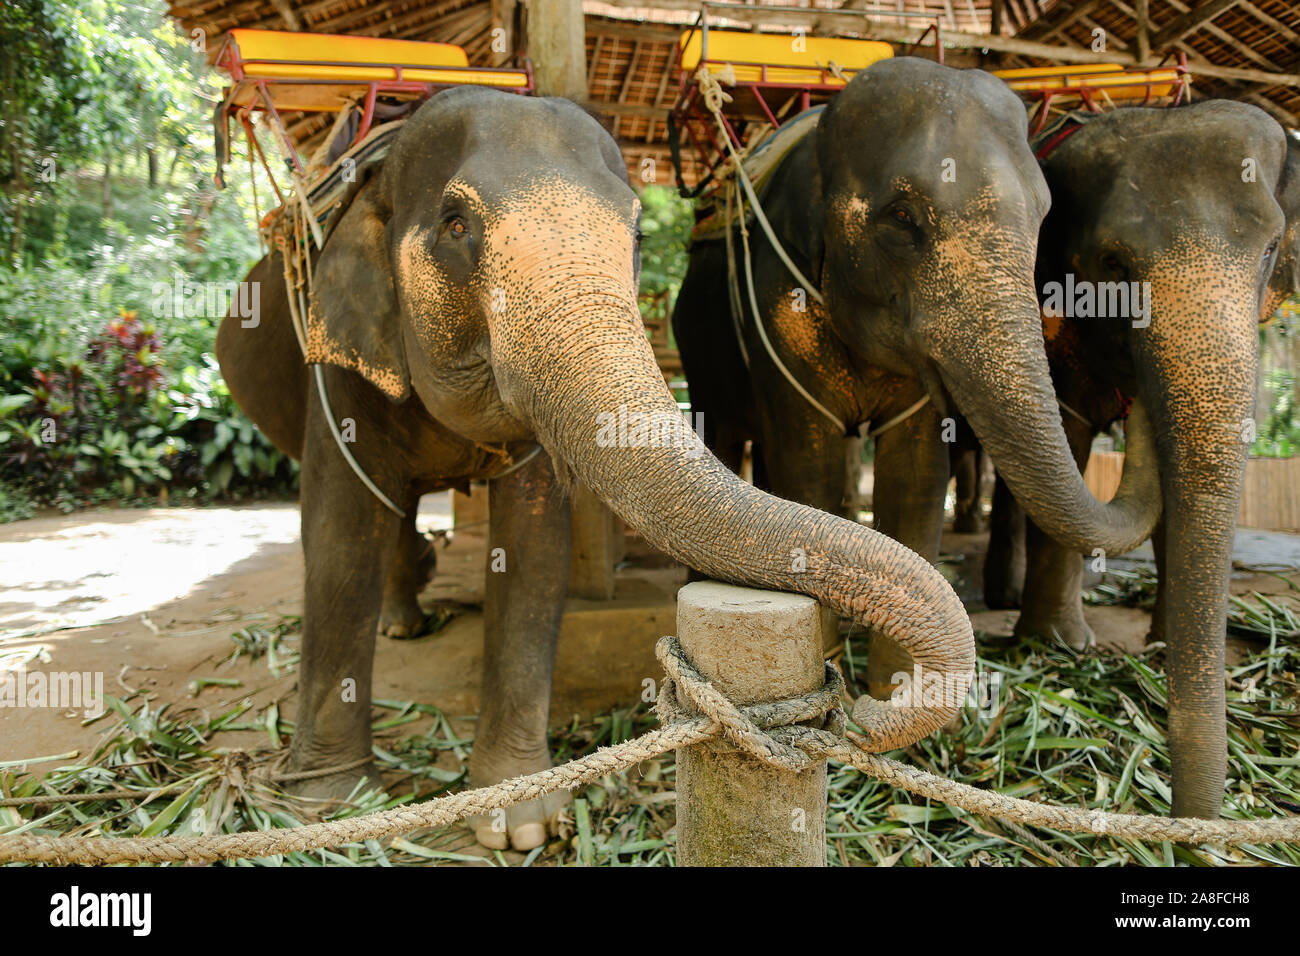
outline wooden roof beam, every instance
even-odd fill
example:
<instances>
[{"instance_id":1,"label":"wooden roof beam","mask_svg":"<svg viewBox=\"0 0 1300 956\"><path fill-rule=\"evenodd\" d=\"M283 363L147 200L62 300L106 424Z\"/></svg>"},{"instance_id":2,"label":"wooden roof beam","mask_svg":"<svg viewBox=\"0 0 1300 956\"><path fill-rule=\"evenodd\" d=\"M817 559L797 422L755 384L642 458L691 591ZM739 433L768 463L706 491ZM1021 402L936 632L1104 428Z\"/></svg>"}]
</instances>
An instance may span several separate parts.
<instances>
[{"instance_id":1,"label":"wooden roof beam","mask_svg":"<svg viewBox=\"0 0 1300 956\"><path fill-rule=\"evenodd\" d=\"M1160 51L1177 42L1223 12L1237 4L1240 0L1209 0L1199 6L1190 10L1178 17L1153 35L1150 42L1152 50Z\"/></svg>"},{"instance_id":2,"label":"wooden roof beam","mask_svg":"<svg viewBox=\"0 0 1300 956\"><path fill-rule=\"evenodd\" d=\"M650 42L675 43L686 28L685 26L667 26L662 24L642 21L618 21L596 16L587 16L585 22L586 31L590 35L620 39L640 40Z\"/></svg>"},{"instance_id":3,"label":"wooden roof beam","mask_svg":"<svg viewBox=\"0 0 1300 956\"><path fill-rule=\"evenodd\" d=\"M1248 102L1263 109L1284 125L1293 128L1300 127L1300 118L1296 114L1284 109L1276 103L1257 93L1251 92L1239 97L1244 101Z\"/></svg>"},{"instance_id":4,"label":"wooden roof beam","mask_svg":"<svg viewBox=\"0 0 1300 956\"><path fill-rule=\"evenodd\" d=\"M1057 16L1041 18L1030 23L1019 35L1024 40L1043 40L1059 33L1102 5L1103 0L1085 0L1085 2L1070 5L1060 4L1061 13Z\"/></svg>"},{"instance_id":5,"label":"wooden roof beam","mask_svg":"<svg viewBox=\"0 0 1300 956\"><path fill-rule=\"evenodd\" d=\"M1212 23L1204 23L1201 28L1233 49L1246 59L1251 61L1266 70L1281 71L1282 67L1258 53L1252 48L1225 30ZM1127 15L1133 16L1135 12L1121 0L1112 0L1113 5ZM1179 0L1167 0L1168 4L1176 10L1188 12L1189 8ZM1195 49L1180 41L1175 46L1193 56L1197 55Z\"/></svg>"},{"instance_id":6,"label":"wooden roof beam","mask_svg":"<svg viewBox=\"0 0 1300 956\"><path fill-rule=\"evenodd\" d=\"M272 0L272 4L283 20L286 26L292 31L301 31L301 24L290 3L289 0Z\"/></svg>"},{"instance_id":7,"label":"wooden roof beam","mask_svg":"<svg viewBox=\"0 0 1300 956\"><path fill-rule=\"evenodd\" d=\"M967 50L985 49L1031 57L1059 63L1119 63L1126 66L1137 66L1137 59L1130 53L1113 49L1101 54L1076 46L1056 46L1015 37L1000 37L989 34L975 34L957 31L944 31L943 40L946 47ZM1268 86L1300 87L1300 74L1276 73L1255 69L1220 66L1197 60L1189 64L1194 74ZM822 9L787 13L755 6L753 15L741 10L727 10L729 18L739 21L804 26L806 30L816 17L839 15L837 11ZM872 23L862 27L862 35L892 43L909 44L917 43L919 30L888 23ZM698 0L652 0L657 9L689 11L698 9ZM648 0L604 0L610 5L622 7L645 6ZM920 46L933 48L935 39L930 35L920 41Z\"/></svg>"},{"instance_id":8,"label":"wooden roof beam","mask_svg":"<svg viewBox=\"0 0 1300 956\"><path fill-rule=\"evenodd\" d=\"M1285 24L1265 12L1253 3L1247 1L1241 3L1241 8L1259 20L1271 29L1296 44L1300 47L1300 34L1293 30Z\"/></svg>"}]
</instances>

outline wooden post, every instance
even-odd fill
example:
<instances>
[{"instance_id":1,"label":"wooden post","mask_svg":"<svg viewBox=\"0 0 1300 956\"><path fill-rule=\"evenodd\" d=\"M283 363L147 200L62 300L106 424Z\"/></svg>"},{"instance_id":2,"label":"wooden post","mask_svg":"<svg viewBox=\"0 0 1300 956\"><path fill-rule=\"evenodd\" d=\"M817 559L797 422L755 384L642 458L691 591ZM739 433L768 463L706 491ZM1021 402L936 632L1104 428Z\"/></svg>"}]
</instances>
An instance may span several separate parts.
<instances>
[{"instance_id":1,"label":"wooden post","mask_svg":"<svg viewBox=\"0 0 1300 956\"><path fill-rule=\"evenodd\" d=\"M517 0L490 0L489 8L490 12L490 62L492 66L501 66L510 61L515 51L515 31Z\"/></svg>"},{"instance_id":2,"label":"wooden post","mask_svg":"<svg viewBox=\"0 0 1300 956\"><path fill-rule=\"evenodd\" d=\"M614 566L622 557L619 546L620 530L613 514L594 493L581 484L575 484L571 497L572 517L572 541L569 594L576 597L598 600L612 600L615 591Z\"/></svg>"},{"instance_id":3,"label":"wooden post","mask_svg":"<svg viewBox=\"0 0 1300 956\"><path fill-rule=\"evenodd\" d=\"M677 751L677 843L679 864L693 866L825 866L826 762L796 774L771 767L725 743L713 741ZM687 585L678 592L677 635L688 661L738 706L802 695L821 686L825 678L822 651L823 615L818 603L807 596L742 588L705 580Z\"/></svg>"},{"instance_id":4,"label":"wooden post","mask_svg":"<svg viewBox=\"0 0 1300 956\"><path fill-rule=\"evenodd\" d=\"M466 495L460 491L453 492L452 512L453 518L453 528L459 529L479 526L486 537L489 512L488 501L489 497L487 483L478 483L470 485L470 494Z\"/></svg>"},{"instance_id":5,"label":"wooden post","mask_svg":"<svg viewBox=\"0 0 1300 956\"><path fill-rule=\"evenodd\" d=\"M581 0L528 0L527 49L533 64L534 78L538 94L545 96L560 96L582 101L587 100L586 49L585 24Z\"/></svg>"},{"instance_id":6,"label":"wooden post","mask_svg":"<svg viewBox=\"0 0 1300 956\"><path fill-rule=\"evenodd\" d=\"M1149 32L1148 0L1135 0L1135 13L1137 22L1136 43L1136 57L1139 65L1145 65L1150 58L1151 52Z\"/></svg>"}]
</instances>

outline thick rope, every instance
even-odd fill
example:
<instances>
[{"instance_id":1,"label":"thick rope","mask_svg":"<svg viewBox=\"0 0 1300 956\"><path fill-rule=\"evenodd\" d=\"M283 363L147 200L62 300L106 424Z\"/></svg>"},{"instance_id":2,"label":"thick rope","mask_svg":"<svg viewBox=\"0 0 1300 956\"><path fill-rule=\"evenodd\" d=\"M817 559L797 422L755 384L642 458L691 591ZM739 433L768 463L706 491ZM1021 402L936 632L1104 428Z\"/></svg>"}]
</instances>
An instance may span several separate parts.
<instances>
[{"instance_id":1,"label":"thick rope","mask_svg":"<svg viewBox=\"0 0 1300 956\"><path fill-rule=\"evenodd\" d=\"M61 864L199 862L268 856L389 837L419 829L446 826L470 816L487 814L564 789L572 790L672 750L721 737L762 762L787 770L797 770L825 758L839 761L892 785L974 814L1063 831L1083 832L1144 841L1226 845L1300 842L1300 817L1245 821L1208 820L1111 813L1037 803L965 785L865 751L869 741L855 733L842 738L844 719L839 703L843 685L837 669L829 664L824 687L798 698L739 708L725 698L686 660L675 637L661 638L655 650L668 675L657 707L666 724L633 740L607 747L566 764L490 786L362 816L283 829L189 837L51 837L27 834L0 836L0 862L20 860ZM704 712L694 717L683 709L682 700ZM826 728L798 725L802 722L825 722Z\"/></svg>"}]
</instances>

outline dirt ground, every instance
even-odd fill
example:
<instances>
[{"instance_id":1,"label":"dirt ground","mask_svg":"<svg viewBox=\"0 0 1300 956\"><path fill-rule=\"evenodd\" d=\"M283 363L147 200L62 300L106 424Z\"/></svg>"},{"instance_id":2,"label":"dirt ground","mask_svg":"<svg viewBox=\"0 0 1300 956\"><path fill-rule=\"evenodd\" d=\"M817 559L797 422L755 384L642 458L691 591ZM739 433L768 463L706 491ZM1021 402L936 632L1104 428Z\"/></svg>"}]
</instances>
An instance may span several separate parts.
<instances>
[{"instance_id":1,"label":"dirt ground","mask_svg":"<svg viewBox=\"0 0 1300 956\"><path fill-rule=\"evenodd\" d=\"M146 689L159 701L221 713L246 698L257 710L277 701L286 717L292 717L296 678L290 670L275 678L264 661L233 660L232 632L269 626L302 613L303 574L296 504L286 503L203 509L116 510L51 516L0 526L0 669L103 672L104 692L119 696ZM617 599L613 603L571 601L560 646L553 714L557 723L637 699L643 677L658 677L652 639L673 629L673 595L685 578L685 570L632 549L629 568L620 572ZM436 634L412 641L378 640L374 698L436 704L457 721L457 730L472 734L481 662L482 530L472 528L456 533L452 545L439 550L439 576L421 598L427 609L437 604L463 611ZM0 706L0 763L40 772L90 755L105 722L87 724L81 711ZM991 636L1010 635L1016 613L984 610L978 602L983 535L947 535L943 567L971 610L975 627ZM1105 646L1138 651L1150 625L1146 611L1122 607L1087 607L1084 614ZM1248 564L1300 565L1300 536L1248 536L1239 559ZM451 527L450 506L445 496L429 496L421 506L421 527L427 531ZM1233 578L1234 593L1283 591L1287 585L1273 576L1240 573ZM263 747L267 734L243 731L213 742L218 746ZM235 679L239 685L194 688L192 681L207 678Z\"/></svg>"}]
</instances>

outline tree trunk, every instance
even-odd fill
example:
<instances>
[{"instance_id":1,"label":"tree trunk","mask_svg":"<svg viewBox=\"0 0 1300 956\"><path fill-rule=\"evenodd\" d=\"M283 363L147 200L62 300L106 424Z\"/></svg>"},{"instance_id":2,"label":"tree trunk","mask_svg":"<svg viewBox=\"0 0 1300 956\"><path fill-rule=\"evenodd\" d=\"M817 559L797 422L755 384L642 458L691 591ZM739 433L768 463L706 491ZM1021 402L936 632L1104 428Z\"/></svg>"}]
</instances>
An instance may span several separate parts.
<instances>
[{"instance_id":1,"label":"tree trunk","mask_svg":"<svg viewBox=\"0 0 1300 956\"><path fill-rule=\"evenodd\" d=\"M106 159L104 165L104 173L102 179L102 188L101 197L103 218L108 219L112 217L113 210L112 187L112 170L111 159Z\"/></svg>"}]
</instances>

